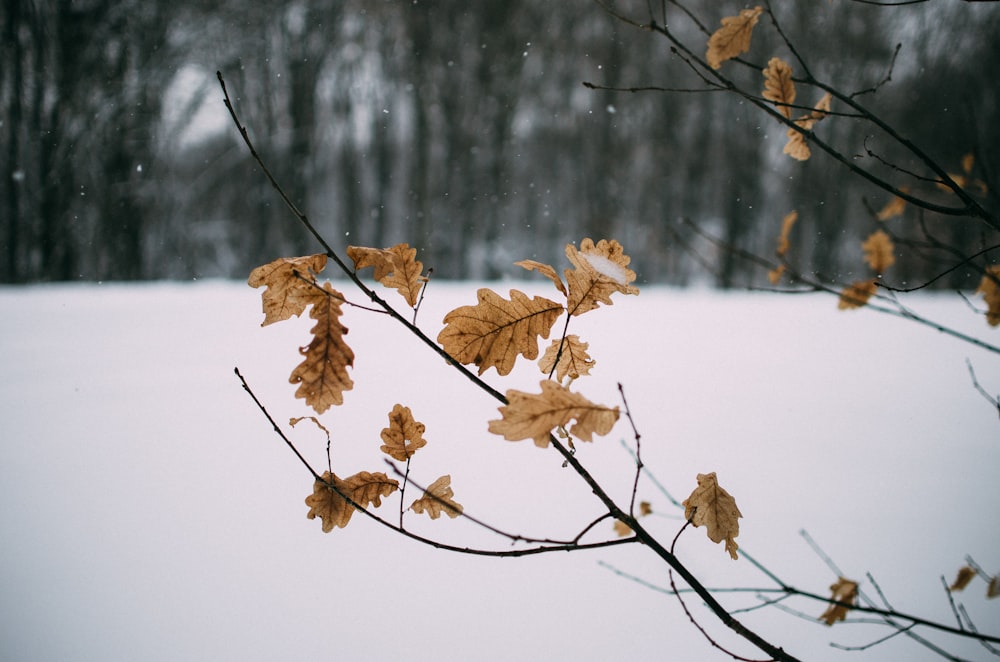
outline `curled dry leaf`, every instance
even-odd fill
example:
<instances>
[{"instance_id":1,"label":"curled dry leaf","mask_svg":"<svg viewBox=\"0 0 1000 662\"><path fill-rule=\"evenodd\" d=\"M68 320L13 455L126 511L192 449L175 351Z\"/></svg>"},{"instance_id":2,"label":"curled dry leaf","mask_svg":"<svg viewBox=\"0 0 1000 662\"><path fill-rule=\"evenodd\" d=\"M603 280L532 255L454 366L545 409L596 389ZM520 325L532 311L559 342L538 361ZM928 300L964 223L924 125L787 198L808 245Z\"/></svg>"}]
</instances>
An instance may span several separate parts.
<instances>
[{"instance_id":1,"label":"curled dry leaf","mask_svg":"<svg viewBox=\"0 0 1000 662\"><path fill-rule=\"evenodd\" d=\"M705 525L709 539L717 543L725 541L725 548L733 560L738 560L738 545L734 540L739 534L738 519L742 517L734 498L718 484L715 472L707 474L697 474L698 486L682 504L685 508L685 517L696 527Z\"/></svg>"},{"instance_id":2,"label":"curled dry leaf","mask_svg":"<svg viewBox=\"0 0 1000 662\"><path fill-rule=\"evenodd\" d=\"M312 330L313 338L309 345L298 350L306 358L292 371L289 381L293 384L300 384L294 396L302 399L320 415L331 406L343 404L343 392L354 387L346 368L353 365L354 353L342 338L349 330L339 322L343 295L333 289L330 283L325 283L322 290L313 287L311 317L317 321Z\"/></svg>"},{"instance_id":3,"label":"curled dry leaf","mask_svg":"<svg viewBox=\"0 0 1000 662\"><path fill-rule=\"evenodd\" d=\"M306 498L305 502L310 508L307 517L312 520L318 516L322 519L323 532L329 532L335 527L345 528L356 508L341 495L345 495L358 506L365 507L369 505L381 506L381 497L387 497L399 488L398 481L389 478L383 473L360 472L344 480L329 472L324 472L322 479L314 482L313 493Z\"/></svg>"},{"instance_id":4,"label":"curled dry leaf","mask_svg":"<svg viewBox=\"0 0 1000 662\"><path fill-rule=\"evenodd\" d=\"M976 291L977 294L983 294L985 302L987 305L986 319L990 326L996 326L1000 325L1000 285L997 284L1000 279L1000 265L986 267L986 271Z\"/></svg>"},{"instance_id":5,"label":"curled dry leaf","mask_svg":"<svg viewBox=\"0 0 1000 662\"><path fill-rule=\"evenodd\" d=\"M616 534L620 537L625 537L633 533L633 530L626 524L620 520L615 520L613 524L613 528Z\"/></svg>"},{"instance_id":6,"label":"curled dry leaf","mask_svg":"<svg viewBox=\"0 0 1000 662\"><path fill-rule=\"evenodd\" d=\"M254 288L266 286L262 294L262 306L265 317L262 326L300 315L314 301L315 285L315 275L324 269L328 258L324 253L310 256L290 258L280 258L272 262L254 269L248 279L248 285Z\"/></svg>"},{"instance_id":7,"label":"curled dry leaf","mask_svg":"<svg viewBox=\"0 0 1000 662\"><path fill-rule=\"evenodd\" d=\"M779 257L784 257L790 246L789 236L792 228L798 218L798 214L797 210L793 210L783 218L781 231L777 241L776 254Z\"/></svg>"},{"instance_id":8,"label":"curled dry leaf","mask_svg":"<svg viewBox=\"0 0 1000 662\"><path fill-rule=\"evenodd\" d=\"M790 106L795 102L796 92L792 77L792 71L790 65L781 58L774 57L769 60L768 65L763 71L765 85L762 95L765 99L773 102L778 106L778 110L787 118L791 118L792 109Z\"/></svg>"},{"instance_id":9,"label":"curled dry leaf","mask_svg":"<svg viewBox=\"0 0 1000 662\"><path fill-rule=\"evenodd\" d=\"M561 382L567 377L571 379L576 379L583 375L588 375L595 362L587 353L589 343L581 342L578 336L571 334L566 336L564 340L554 339L539 361L540 371L548 375L555 369L556 379Z\"/></svg>"},{"instance_id":10,"label":"curled dry leaf","mask_svg":"<svg viewBox=\"0 0 1000 662\"><path fill-rule=\"evenodd\" d=\"M450 475L444 475L432 483L425 491L422 497L414 501L410 508L415 512L419 514L426 512L432 519L437 519L443 513L454 519L463 513L463 506L453 500L454 493L450 485Z\"/></svg>"},{"instance_id":11,"label":"curled dry leaf","mask_svg":"<svg viewBox=\"0 0 1000 662\"><path fill-rule=\"evenodd\" d=\"M417 250L402 242L390 248L378 249L362 247L348 246L347 253L354 263L356 271L368 267L374 267L374 278L384 286L396 289L406 300L410 307L415 307L418 301L420 290L427 281L426 277L422 276L423 264L415 259Z\"/></svg>"},{"instance_id":12,"label":"curled dry leaf","mask_svg":"<svg viewBox=\"0 0 1000 662\"><path fill-rule=\"evenodd\" d=\"M842 291L839 298L838 309L845 310L860 308L867 304L868 300L876 293L877 287L875 278L864 281L856 281Z\"/></svg>"},{"instance_id":13,"label":"curled dry leaf","mask_svg":"<svg viewBox=\"0 0 1000 662\"><path fill-rule=\"evenodd\" d=\"M847 604L829 604L827 608L819 618L831 627L836 622L845 620L850 607L846 605L856 605L858 584L851 580L840 577L837 582L830 587L832 594L830 600L835 602Z\"/></svg>"},{"instance_id":14,"label":"curled dry leaf","mask_svg":"<svg viewBox=\"0 0 1000 662\"><path fill-rule=\"evenodd\" d=\"M398 461L405 462L420 448L426 445L423 435L425 428L424 424L415 420L409 407L397 403L389 414L389 427L382 429L381 438L385 443L379 449Z\"/></svg>"},{"instance_id":15,"label":"curled dry leaf","mask_svg":"<svg viewBox=\"0 0 1000 662\"><path fill-rule=\"evenodd\" d=\"M987 589L987 598L991 599L1000 596L1000 575L994 575L990 580Z\"/></svg>"},{"instance_id":16,"label":"curled dry leaf","mask_svg":"<svg viewBox=\"0 0 1000 662\"><path fill-rule=\"evenodd\" d=\"M536 271L548 278L554 283L556 287L563 295L567 295L566 288L554 267L534 260L523 260L513 263L529 271Z\"/></svg>"},{"instance_id":17,"label":"curled dry leaf","mask_svg":"<svg viewBox=\"0 0 1000 662\"><path fill-rule=\"evenodd\" d=\"M956 578L949 587L949 591L955 592L963 590L977 574L976 570L969 566L963 566L958 572Z\"/></svg>"},{"instance_id":18,"label":"curled dry leaf","mask_svg":"<svg viewBox=\"0 0 1000 662\"><path fill-rule=\"evenodd\" d=\"M639 505L640 512L640 516L647 516L653 513L653 509L649 501L642 501Z\"/></svg>"},{"instance_id":19,"label":"curled dry leaf","mask_svg":"<svg viewBox=\"0 0 1000 662\"><path fill-rule=\"evenodd\" d=\"M506 394L508 405L498 407L503 419L489 421L489 432L502 436L510 442L532 438L536 445L543 448L548 446L550 433L557 427L567 427L571 419L576 421L568 431L583 441L592 441L593 434L603 435L608 433L619 418L619 409L596 404L553 381L542 380L540 394L531 394L515 390L508 390Z\"/></svg>"},{"instance_id":20,"label":"curled dry leaf","mask_svg":"<svg viewBox=\"0 0 1000 662\"><path fill-rule=\"evenodd\" d=\"M713 69L719 69L722 63L739 55L749 50L753 29L763 11L762 7L758 6L752 9L743 9L738 15L721 18L721 27L710 36L706 56L706 60Z\"/></svg>"},{"instance_id":21,"label":"curled dry leaf","mask_svg":"<svg viewBox=\"0 0 1000 662\"><path fill-rule=\"evenodd\" d=\"M600 303L612 305L610 297L614 292L630 295L639 294L639 289L631 284L636 278L635 272L629 269L630 257L624 254L622 245L614 240L601 240L596 244L588 237L580 242L579 250L571 244L566 245L566 255L575 268L565 270L564 275L568 284L567 309L571 315L576 316L598 307Z\"/></svg>"},{"instance_id":22,"label":"curled dry leaf","mask_svg":"<svg viewBox=\"0 0 1000 662\"><path fill-rule=\"evenodd\" d=\"M564 310L562 305L542 297L529 298L522 291L510 290L511 301L506 300L488 288L478 289L478 305L460 307L447 314L444 319L445 327L436 338L446 352L463 364L476 364L480 375L490 367L495 367L499 375L507 375L512 369L519 354L532 361L538 356L538 337L547 338L552 326Z\"/></svg>"},{"instance_id":23,"label":"curled dry leaf","mask_svg":"<svg viewBox=\"0 0 1000 662\"><path fill-rule=\"evenodd\" d=\"M872 270L878 274L882 274L895 262L894 245L891 239L887 233L881 230L877 230L868 237L862 244L862 248L864 252L864 258Z\"/></svg>"}]
</instances>

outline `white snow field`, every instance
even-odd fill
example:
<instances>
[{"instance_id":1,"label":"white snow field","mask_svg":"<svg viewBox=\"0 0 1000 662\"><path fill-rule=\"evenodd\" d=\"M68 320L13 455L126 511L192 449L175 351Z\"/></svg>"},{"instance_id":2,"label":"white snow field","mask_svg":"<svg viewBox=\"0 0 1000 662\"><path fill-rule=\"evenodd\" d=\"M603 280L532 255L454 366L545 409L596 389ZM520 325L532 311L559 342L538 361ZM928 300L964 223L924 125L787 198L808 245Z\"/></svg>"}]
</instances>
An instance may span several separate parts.
<instances>
[{"instance_id":1,"label":"white snow field","mask_svg":"<svg viewBox=\"0 0 1000 662\"><path fill-rule=\"evenodd\" d=\"M362 515L329 534L305 514L313 479L261 415L232 372L237 365L285 431L289 417L310 414L287 381L313 320L297 319L261 329L260 294L241 283L216 283L0 287L0 659L14 661L423 660L724 660L689 622L676 598L617 575L601 563L667 587L666 567L640 545L502 559L442 552L394 534ZM833 297L648 289L573 320L569 330L588 342L597 366L573 388L597 403L621 404L616 384L621 382L641 437L642 457L659 481L681 500L695 487L696 474L714 471L743 512L739 545L791 585L825 595L837 577L799 534L804 528L840 569L878 599L865 574L870 571L894 608L938 621L955 624L941 578L951 581L968 553L991 573L999 572L1000 424L996 410L972 386L966 358L990 393L1000 392L1000 357L918 325L867 310L840 312ZM570 539L602 513L600 503L552 450L487 434L498 405L383 316L348 308L343 316L357 358L345 404L320 418L332 432L334 470L343 477L361 470L389 471L378 449L394 403L406 404L425 425L428 444L412 460L411 477L426 485L446 472L465 511L515 534ZM859 623L828 627L771 608L739 614L756 631L806 660L935 660L941 657L903 635L863 652L844 652L828 645L865 646L890 631ZM775 587L745 559L735 562L699 528L686 530L676 552L710 586ZM624 503L631 494L633 433L624 418L608 436L578 445L578 458ZM1000 336L956 294L909 298L916 311L997 344ZM410 513L405 521L415 532L463 545L510 550L511 543L462 519L432 520ZM445 311L475 302L476 285L432 283L417 321L435 338ZM668 544L683 522L649 480L640 481L638 496L653 503L648 525ZM982 630L1000 633L1000 600L985 600L985 584L979 580L958 596ZM729 633L688 593L691 611L717 642L755 660L765 656ZM314 467L325 469L325 436L305 422L288 434ZM496 387L537 391L541 373L526 361L506 378L484 375ZM916 632L965 659L992 659L983 647L918 628ZM505 296L511 286L556 298L550 283L493 284ZM815 618L823 605L792 598L784 603ZM720 596L729 606L756 604L752 593ZM394 494L378 512L397 520L400 500ZM605 520L585 540L615 537Z\"/></svg>"}]
</instances>

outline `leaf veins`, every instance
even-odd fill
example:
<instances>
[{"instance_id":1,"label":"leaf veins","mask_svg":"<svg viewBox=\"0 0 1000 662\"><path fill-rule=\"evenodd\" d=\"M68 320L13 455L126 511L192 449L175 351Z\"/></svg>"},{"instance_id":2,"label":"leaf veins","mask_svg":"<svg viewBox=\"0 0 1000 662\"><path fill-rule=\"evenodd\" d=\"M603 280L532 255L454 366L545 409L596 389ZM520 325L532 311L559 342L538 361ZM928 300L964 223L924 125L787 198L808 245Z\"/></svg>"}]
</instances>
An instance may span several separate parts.
<instances>
[{"instance_id":1,"label":"leaf veins","mask_svg":"<svg viewBox=\"0 0 1000 662\"><path fill-rule=\"evenodd\" d=\"M852 605L856 604L858 583L840 576L837 582L830 587L832 594L830 600L835 602L846 603ZM818 618L830 626L836 622L845 620L850 607L840 604L829 604L826 611Z\"/></svg>"},{"instance_id":2,"label":"leaf veins","mask_svg":"<svg viewBox=\"0 0 1000 662\"><path fill-rule=\"evenodd\" d=\"M417 251L406 243L402 243L389 248L382 249L348 246L347 255L353 260L356 271L368 267L374 267L374 278L386 287L395 288L406 300L410 307L415 307L418 301L420 290L427 281L426 277L422 276L423 264L415 259Z\"/></svg>"},{"instance_id":3,"label":"leaf veins","mask_svg":"<svg viewBox=\"0 0 1000 662\"><path fill-rule=\"evenodd\" d=\"M554 339L543 355L539 362L540 371L550 375L554 368L556 379L562 383L567 376L573 380L589 373L595 362L587 353L589 344L581 341L577 335L566 335L564 340Z\"/></svg>"},{"instance_id":4,"label":"leaf veins","mask_svg":"<svg viewBox=\"0 0 1000 662\"><path fill-rule=\"evenodd\" d=\"M581 240L579 250L571 244L566 245L566 255L576 269L566 269L564 273L568 286L567 309L573 317L598 307L600 303L612 305L610 297L615 291L624 294L639 294L639 289L630 283L636 279L635 272L627 268L631 260L623 251L621 244L614 240L600 240L596 245L589 237Z\"/></svg>"},{"instance_id":5,"label":"leaf veins","mask_svg":"<svg viewBox=\"0 0 1000 662\"><path fill-rule=\"evenodd\" d=\"M592 441L593 434L606 435L618 420L619 409L596 404L551 380L542 380L540 394L532 394L515 390L507 390L508 405L499 407L502 419L489 421L489 432L503 436L508 442L532 438L536 445L543 448L548 446L550 433L557 427L566 427L572 419L576 421L569 431L582 441Z\"/></svg>"},{"instance_id":6,"label":"leaf veins","mask_svg":"<svg viewBox=\"0 0 1000 662\"><path fill-rule=\"evenodd\" d=\"M405 462L420 448L426 445L423 435L425 428L424 424L415 420L409 407L397 403L389 414L389 427L383 429L380 436L385 443L379 449L398 461Z\"/></svg>"},{"instance_id":7,"label":"leaf veins","mask_svg":"<svg viewBox=\"0 0 1000 662\"><path fill-rule=\"evenodd\" d=\"M313 303L315 275L324 269L328 258L324 253L310 256L290 258L280 258L272 262L254 269L248 279L248 285L254 288L266 286L262 296L262 306L265 317L262 326L301 315L307 306Z\"/></svg>"},{"instance_id":8,"label":"leaf veins","mask_svg":"<svg viewBox=\"0 0 1000 662\"><path fill-rule=\"evenodd\" d=\"M739 534L738 519L742 517L734 498L718 484L716 474L714 472L707 474L697 474L698 486L682 504L685 508L685 517L695 526L706 526L709 539L717 543L725 541L725 547L734 561L738 559L738 545L734 540Z\"/></svg>"},{"instance_id":9,"label":"leaf veins","mask_svg":"<svg viewBox=\"0 0 1000 662\"><path fill-rule=\"evenodd\" d=\"M331 406L343 404L343 392L354 387L346 368L353 365L354 353L342 338L349 330L339 322L343 295L335 290L330 283L325 283L321 292L313 287L311 317L317 321L311 330L313 338L309 345L298 350L306 358L292 371L289 381L293 384L300 384L294 396L302 399L320 415Z\"/></svg>"},{"instance_id":10,"label":"leaf veins","mask_svg":"<svg viewBox=\"0 0 1000 662\"><path fill-rule=\"evenodd\" d=\"M306 498L305 502L310 508L307 517L312 520L318 516L322 519L322 530L329 533L335 527L345 528L355 510L355 506L345 500L344 495L360 507L372 505L378 508L381 504L381 497L387 497L399 488L398 481L389 478L383 473L360 472L344 480L329 472L324 472L322 479L314 482L313 493Z\"/></svg>"},{"instance_id":11,"label":"leaf veins","mask_svg":"<svg viewBox=\"0 0 1000 662\"><path fill-rule=\"evenodd\" d=\"M437 519L443 512L451 518L455 518L461 515L463 511L463 506L453 500L454 493L450 485L450 475L444 475L432 483L425 491L422 497L414 501L410 508L415 512L419 514L426 512L432 519Z\"/></svg>"},{"instance_id":12,"label":"leaf veins","mask_svg":"<svg viewBox=\"0 0 1000 662\"><path fill-rule=\"evenodd\" d=\"M739 55L749 50L752 32L763 10L759 5L753 9L744 9L737 15L721 19L721 27L710 36L706 56L706 60L713 69L719 69L722 63Z\"/></svg>"},{"instance_id":13,"label":"leaf veins","mask_svg":"<svg viewBox=\"0 0 1000 662\"><path fill-rule=\"evenodd\" d=\"M792 71L790 65L779 57L774 57L769 60L767 68L763 70L765 85L762 95L765 99L772 101L777 105L779 110L785 117L790 119L792 111L791 104L795 102L796 92L792 77Z\"/></svg>"},{"instance_id":14,"label":"leaf veins","mask_svg":"<svg viewBox=\"0 0 1000 662\"><path fill-rule=\"evenodd\" d=\"M460 307L447 314L443 320L446 325L436 339L447 353L463 364L476 364L480 375L491 366L502 376L511 371L519 354L530 360L538 357L538 337L547 338L552 326L564 310L563 306L543 297L530 298L518 290L510 290L511 301L506 300L490 289L482 288L477 292L478 305Z\"/></svg>"}]
</instances>

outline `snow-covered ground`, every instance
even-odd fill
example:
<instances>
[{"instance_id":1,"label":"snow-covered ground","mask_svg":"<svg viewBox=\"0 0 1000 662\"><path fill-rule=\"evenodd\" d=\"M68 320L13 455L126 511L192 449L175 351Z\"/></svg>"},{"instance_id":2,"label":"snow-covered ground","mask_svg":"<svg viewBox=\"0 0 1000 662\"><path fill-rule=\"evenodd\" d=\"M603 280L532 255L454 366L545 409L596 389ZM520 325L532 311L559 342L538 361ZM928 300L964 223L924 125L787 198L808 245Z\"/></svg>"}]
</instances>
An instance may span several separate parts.
<instances>
[{"instance_id":1,"label":"snow-covered ground","mask_svg":"<svg viewBox=\"0 0 1000 662\"><path fill-rule=\"evenodd\" d=\"M675 599L612 573L600 561L664 587L667 573L649 551L635 545L509 560L441 552L394 535L361 516L329 535L304 515L313 480L270 428L232 373L237 365L279 423L306 413L287 381L312 322L303 318L261 329L259 294L240 282L0 288L0 422L0 660L496 660L721 659L691 625ZM739 545L791 584L823 594L836 578L798 533L804 528L851 579L872 573L895 608L947 623L955 622L942 586L970 554L991 572L999 572L1000 424L996 411L971 387L967 356L986 389L1000 393L999 357L917 325L868 311L838 312L833 298L647 289L573 321L570 330L589 342L598 366L575 387L593 401L618 405L621 381L642 437L642 456L659 481L681 499L695 487L695 474L714 471L743 511ZM357 358L346 405L321 418L333 434L337 474L386 470L377 447L393 403L404 403L426 424L428 445L413 460L413 477L426 484L446 472L467 512L507 530L533 536L570 537L602 512L591 494L552 451L505 441L485 431L498 406L380 315L349 309L344 317ZM887 631L860 625L817 626L771 608L740 616L761 633L808 660L860 660L827 644L864 645ZM772 586L744 560L734 562L698 528L682 535L677 552L711 586ZM618 498L627 499L631 489L630 430L623 420L609 436L579 446L579 457ZM927 316L1000 343L1000 338L954 294L910 299ZM462 520L429 520L408 515L412 529L450 541L504 549L509 543ZM419 320L433 338L447 309L475 302L475 285L433 283ZM981 629L1000 632L1000 600L987 601L980 581L960 596ZM654 504L650 524L668 543L682 523L653 485L644 479L638 495ZM869 659L940 659L901 635L868 652ZM302 424L289 433L311 463L325 465L325 439L316 428ZM689 596L695 615L719 641L752 658L762 656L734 638ZM485 375L497 387L537 390L541 373L527 363L506 379ZM978 644L950 642L948 649L972 660L990 657ZM817 616L822 606L797 600L788 604ZM722 596L731 605L753 602L752 596ZM530 289L552 297L554 290L536 282ZM614 535L608 522L590 537ZM390 515L398 506L394 496L381 510Z\"/></svg>"}]
</instances>

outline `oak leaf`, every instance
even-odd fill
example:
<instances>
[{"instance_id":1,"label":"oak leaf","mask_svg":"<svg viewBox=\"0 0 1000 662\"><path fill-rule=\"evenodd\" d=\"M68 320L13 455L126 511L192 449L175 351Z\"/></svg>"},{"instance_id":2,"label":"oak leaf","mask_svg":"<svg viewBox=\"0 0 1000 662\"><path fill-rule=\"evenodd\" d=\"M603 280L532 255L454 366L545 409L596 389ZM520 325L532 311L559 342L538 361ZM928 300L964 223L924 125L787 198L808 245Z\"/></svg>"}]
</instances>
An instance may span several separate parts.
<instances>
[{"instance_id":1,"label":"oak leaf","mask_svg":"<svg viewBox=\"0 0 1000 662\"><path fill-rule=\"evenodd\" d=\"M791 118L792 109L790 106L795 102L796 92L792 77L792 71L790 65L779 57L774 57L769 60L767 68L763 70L765 85L762 95L765 99L772 101L777 105L780 112L787 118Z\"/></svg>"},{"instance_id":2,"label":"oak leaf","mask_svg":"<svg viewBox=\"0 0 1000 662\"><path fill-rule=\"evenodd\" d=\"M477 292L478 305L460 307L448 313L443 320L446 326L439 334L437 340L448 354L463 364L476 364L480 375L491 366L502 376L511 371L519 354L530 360L538 357L538 337L547 338L552 326L564 310L563 306L546 298L537 296L532 299L520 291L511 290L509 301L486 287Z\"/></svg>"},{"instance_id":3,"label":"oak leaf","mask_svg":"<svg viewBox=\"0 0 1000 662\"><path fill-rule=\"evenodd\" d=\"M856 281L844 289L840 294L838 305L838 309L845 310L854 309L862 307L867 304L868 300L876 293L877 287L875 278L864 281Z\"/></svg>"},{"instance_id":4,"label":"oak leaf","mask_svg":"<svg viewBox=\"0 0 1000 662\"><path fill-rule=\"evenodd\" d=\"M786 269L785 264L778 264L775 268L768 271L768 279L771 284L774 285L778 284Z\"/></svg>"},{"instance_id":5,"label":"oak leaf","mask_svg":"<svg viewBox=\"0 0 1000 662\"><path fill-rule=\"evenodd\" d=\"M987 598L991 599L1000 596L1000 575L996 575L991 578L987 588Z\"/></svg>"},{"instance_id":6,"label":"oak leaf","mask_svg":"<svg viewBox=\"0 0 1000 662\"><path fill-rule=\"evenodd\" d=\"M647 516L652 514L653 510L650 502L646 501L641 501L639 505L640 512L640 516Z\"/></svg>"},{"instance_id":7,"label":"oak leaf","mask_svg":"<svg viewBox=\"0 0 1000 662\"><path fill-rule=\"evenodd\" d=\"M389 248L379 249L362 247L348 246L347 253L354 263L355 271L368 267L374 267L374 278L384 286L396 289L406 300L410 307L416 307L422 286L428 281L426 277L422 276L423 264L415 258L417 251L406 243L401 243Z\"/></svg>"},{"instance_id":8,"label":"oak leaf","mask_svg":"<svg viewBox=\"0 0 1000 662\"><path fill-rule=\"evenodd\" d=\"M601 240L596 244L588 237L580 242L579 250L571 244L566 245L565 254L575 268L565 270L564 274L568 285L567 308L571 316L576 316L598 307L600 303L612 305L610 297L614 292L630 295L639 293L639 289L631 284L636 278L635 272L627 268L632 258L624 254L622 245L614 240Z\"/></svg>"},{"instance_id":9,"label":"oak leaf","mask_svg":"<svg viewBox=\"0 0 1000 662\"><path fill-rule=\"evenodd\" d=\"M706 60L713 69L719 69L722 63L739 55L749 50L753 29L763 11L762 7L758 6L752 9L743 9L738 15L721 18L721 26L709 37Z\"/></svg>"},{"instance_id":10,"label":"oak leaf","mask_svg":"<svg viewBox=\"0 0 1000 662\"><path fill-rule=\"evenodd\" d=\"M837 582L830 587L832 594L830 600L841 603L846 603L852 605L856 605L858 584L851 580L840 577ZM830 626L836 622L845 620L848 612L850 608L844 604L829 604L826 611L818 618Z\"/></svg>"},{"instance_id":11,"label":"oak leaf","mask_svg":"<svg viewBox=\"0 0 1000 662\"><path fill-rule=\"evenodd\" d=\"M806 135L794 128L788 128L787 133L788 141L783 149L784 153L800 161L808 160L812 154L808 144ZM831 100L831 96L828 92L820 100L809 114L793 122L805 131L811 131L814 125L829 114ZM792 96L794 97L794 88Z\"/></svg>"},{"instance_id":12,"label":"oak leaf","mask_svg":"<svg viewBox=\"0 0 1000 662\"><path fill-rule=\"evenodd\" d=\"M554 267L534 260L524 260L513 263L517 266L520 266L525 269L531 271L536 271L548 278L554 283L556 287L562 294L567 295L566 288Z\"/></svg>"},{"instance_id":13,"label":"oak leaf","mask_svg":"<svg viewBox=\"0 0 1000 662\"><path fill-rule=\"evenodd\" d=\"M782 258L786 254L790 246L789 238L790 232L798 217L798 210L794 210L785 215L782 221L782 227L777 242L776 255Z\"/></svg>"},{"instance_id":14,"label":"oak leaf","mask_svg":"<svg viewBox=\"0 0 1000 662\"><path fill-rule=\"evenodd\" d=\"M426 441L423 437L426 428L423 423L415 421L410 408L397 403L389 414L389 427L383 429L380 436L385 443L379 449L398 461L405 462L420 448L426 445Z\"/></svg>"},{"instance_id":15,"label":"oak leaf","mask_svg":"<svg viewBox=\"0 0 1000 662\"><path fill-rule=\"evenodd\" d=\"M381 497L387 497L399 488L398 481L389 478L383 473L360 472L343 480L329 472L324 472L322 479L314 482L313 493L306 498L305 502L310 508L307 517L313 519L318 516L322 519L322 528L324 532L329 532L335 527L345 528L355 510L355 506L346 500L344 496L363 508L369 505L381 506Z\"/></svg>"},{"instance_id":16,"label":"oak leaf","mask_svg":"<svg viewBox=\"0 0 1000 662\"><path fill-rule=\"evenodd\" d=\"M539 369L546 374L550 374L555 370L556 379L561 382L567 377L571 379L576 379L583 375L588 375L595 362L587 352L589 344L581 341L577 335L570 334L566 336L564 340L554 339L543 355L539 362Z\"/></svg>"},{"instance_id":17,"label":"oak leaf","mask_svg":"<svg viewBox=\"0 0 1000 662\"><path fill-rule=\"evenodd\" d=\"M901 215L904 211L907 203L904 199L898 196L894 196L876 215L877 220L881 221L885 221L896 216ZM909 193L908 187L902 186L899 190L904 193Z\"/></svg>"},{"instance_id":18,"label":"oak leaf","mask_svg":"<svg viewBox=\"0 0 1000 662\"><path fill-rule=\"evenodd\" d=\"M423 496L412 503L410 507L413 511L419 514L426 512L432 519L437 519L443 513L454 519L463 513L463 506L453 500L454 493L450 485L450 475L444 475L432 483L425 491Z\"/></svg>"},{"instance_id":19,"label":"oak leaf","mask_svg":"<svg viewBox=\"0 0 1000 662\"><path fill-rule=\"evenodd\" d=\"M261 325L264 326L300 315L312 303L315 290L315 275L324 269L327 259L325 253L309 256L290 258L281 258L256 268L251 273L247 282L253 288L266 286L262 296L262 306L265 318Z\"/></svg>"},{"instance_id":20,"label":"oak leaf","mask_svg":"<svg viewBox=\"0 0 1000 662\"><path fill-rule=\"evenodd\" d=\"M956 578L949 587L949 591L954 592L963 590L977 574L976 570L969 566L963 566L958 572Z\"/></svg>"},{"instance_id":21,"label":"oak leaf","mask_svg":"<svg viewBox=\"0 0 1000 662\"><path fill-rule=\"evenodd\" d=\"M894 245L888 234L881 230L878 230L870 235L862 244L862 248L864 252L864 258L872 270L878 274L882 274L895 262Z\"/></svg>"},{"instance_id":22,"label":"oak leaf","mask_svg":"<svg viewBox=\"0 0 1000 662\"><path fill-rule=\"evenodd\" d=\"M1000 265L995 265L986 268L986 272L983 277L976 291L977 294L983 294L985 302L987 306L986 318L989 325L994 326L1000 325L1000 287L997 283L1000 278Z\"/></svg>"},{"instance_id":23,"label":"oak leaf","mask_svg":"<svg viewBox=\"0 0 1000 662\"><path fill-rule=\"evenodd\" d=\"M620 537L625 537L634 532L631 527L620 520L615 520L613 526L615 533Z\"/></svg>"},{"instance_id":24,"label":"oak leaf","mask_svg":"<svg viewBox=\"0 0 1000 662\"><path fill-rule=\"evenodd\" d=\"M733 560L738 559L738 545L734 540L739 534L738 519L742 517L734 498L718 484L715 472L707 474L697 474L698 486L682 504L685 508L685 518L695 526L706 526L708 538L717 543L725 541L725 548Z\"/></svg>"},{"instance_id":25,"label":"oak leaf","mask_svg":"<svg viewBox=\"0 0 1000 662\"><path fill-rule=\"evenodd\" d=\"M489 421L489 432L502 436L510 442L532 438L536 445L543 448L548 446L550 433L557 427L565 428L572 419L576 421L568 431L583 441L592 441L593 434L606 435L618 420L620 409L594 404L581 395L573 393L558 383L550 380L542 380L540 394L533 394L509 389L506 394L508 404L498 408L503 418Z\"/></svg>"},{"instance_id":26,"label":"oak leaf","mask_svg":"<svg viewBox=\"0 0 1000 662\"><path fill-rule=\"evenodd\" d=\"M339 322L343 295L333 289L330 283L325 283L322 290L313 287L311 317L317 321L311 331L313 338L309 345L298 350L306 358L292 371L289 381L293 384L300 384L294 396L301 398L320 415L331 406L343 404L343 392L354 387L346 368L353 365L354 353L342 338L349 330Z\"/></svg>"}]
</instances>

